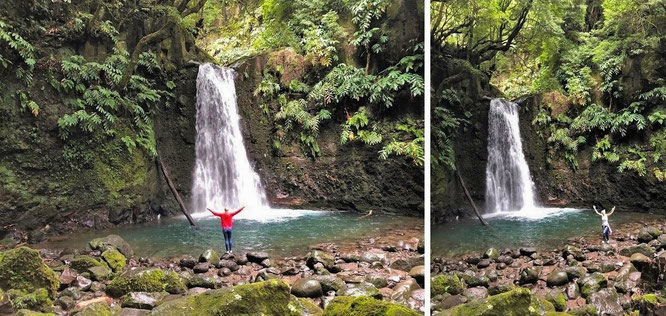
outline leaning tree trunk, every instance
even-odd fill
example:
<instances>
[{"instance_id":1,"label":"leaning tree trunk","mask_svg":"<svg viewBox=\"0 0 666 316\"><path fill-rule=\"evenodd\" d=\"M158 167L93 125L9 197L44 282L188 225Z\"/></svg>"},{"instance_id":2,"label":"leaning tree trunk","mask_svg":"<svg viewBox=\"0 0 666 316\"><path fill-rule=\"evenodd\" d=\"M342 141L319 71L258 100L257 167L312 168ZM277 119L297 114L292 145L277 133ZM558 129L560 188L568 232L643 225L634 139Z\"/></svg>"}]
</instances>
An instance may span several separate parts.
<instances>
[{"instance_id":1,"label":"leaning tree trunk","mask_svg":"<svg viewBox=\"0 0 666 316\"><path fill-rule=\"evenodd\" d=\"M183 201L175 187L168 174L166 167L162 161L159 155L157 157L157 161L161 169L170 189L172 193L176 199L179 205L181 210L188 220L191 226L196 226L192 218L188 212Z\"/></svg>"},{"instance_id":2,"label":"leaning tree trunk","mask_svg":"<svg viewBox=\"0 0 666 316\"><path fill-rule=\"evenodd\" d=\"M456 169L455 173L460 184L463 189L464 193L468 200L468 201L474 210L481 223L485 226L489 226L489 225L483 218L480 214L479 211L469 193L459 172L457 166Z\"/></svg>"}]
</instances>

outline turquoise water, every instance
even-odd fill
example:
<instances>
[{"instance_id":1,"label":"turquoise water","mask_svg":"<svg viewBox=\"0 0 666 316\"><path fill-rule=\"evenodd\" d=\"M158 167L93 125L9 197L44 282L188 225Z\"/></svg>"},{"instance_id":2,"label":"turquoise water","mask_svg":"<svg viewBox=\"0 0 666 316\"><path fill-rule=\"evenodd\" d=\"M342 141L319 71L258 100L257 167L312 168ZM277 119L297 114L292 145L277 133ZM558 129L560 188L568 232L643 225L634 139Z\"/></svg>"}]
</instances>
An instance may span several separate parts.
<instances>
[{"instance_id":1,"label":"turquoise water","mask_svg":"<svg viewBox=\"0 0 666 316\"><path fill-rule=\"evenodd\" d=\"M287 218L277 221L259 221L244 219L234 220L233 239L235 252L248 251L266 251L275 256L287 256L304 255L310 245L323 242L340 242L365 238L379 235L394 227L423 226L423 219L397 216L377 215L366 217L353 213L335 212L309 212L297 217ZM112 234L116 234L124 238L134 249L138 256L163 258L188 254L196 256L210 247L224 253L224 243L219 219L215 217L198 218L196 228L190 227L187 221L181 218L175 218L155 223L117 227L110 229L65 236L61 236L60 241L54 241L40 245L47 247L83 249L91 239Z\"/></svg>"},{"instance_id":2,"label":"turquoise water","mask_svg":"<svg viewBox=\"0 0 666 316\"><path fill-rule=\"evenodd\" d=\"M529 214L513 214L516 216L504 216L486 217L491 227L483 227L477 219L467 219L452 223L432 227L432 256L442 256L447 257L472 252L484 251L491 246L500 249L508 248L529 247L548 249L565 244L568 238L583 236L589 236L600 239L600 231L601 219L591 210L559 209L539 209L542 211ZM659 216L641 213L627 212L616 212L608 218L616 236L628 233L615 228L624 223L659 218Z\"/></svg>"}]
</instances>

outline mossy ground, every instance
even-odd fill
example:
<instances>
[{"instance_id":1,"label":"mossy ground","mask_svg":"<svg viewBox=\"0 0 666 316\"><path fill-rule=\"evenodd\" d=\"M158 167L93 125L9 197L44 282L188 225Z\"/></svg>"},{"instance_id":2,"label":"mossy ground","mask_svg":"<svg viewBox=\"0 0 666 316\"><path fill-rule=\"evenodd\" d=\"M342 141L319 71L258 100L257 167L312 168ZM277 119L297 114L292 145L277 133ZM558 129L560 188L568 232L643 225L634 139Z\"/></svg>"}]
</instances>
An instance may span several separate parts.
<instances>
[{"instance_id":1,"label":"mossy ground","mask_svg":"<svg viewBox=\"0 0 666 316\"><path fill-rule=\"evenodd\" d=\"M130 292L158 292L165 291L174 294L184 293L186 288L179 275L172 271L165 271L158 269L146 269L139 271L131 271L117 277L107 286L107 293L112 296L119 297Z\"/></svg>"},{"instance_id":2,"label":"mossy ground","mask_svg":"<svg viewBox=\"0 0 666 316\"><path fill-rule=\"evenodd\" d=\"M389 316L412 316L421 315L417 312L398 304L381 301L367 296L355 297L351 297L339 296L331 301L324 311L323 316L378 316L382 315Z\"/></svg>"}]
</instances>

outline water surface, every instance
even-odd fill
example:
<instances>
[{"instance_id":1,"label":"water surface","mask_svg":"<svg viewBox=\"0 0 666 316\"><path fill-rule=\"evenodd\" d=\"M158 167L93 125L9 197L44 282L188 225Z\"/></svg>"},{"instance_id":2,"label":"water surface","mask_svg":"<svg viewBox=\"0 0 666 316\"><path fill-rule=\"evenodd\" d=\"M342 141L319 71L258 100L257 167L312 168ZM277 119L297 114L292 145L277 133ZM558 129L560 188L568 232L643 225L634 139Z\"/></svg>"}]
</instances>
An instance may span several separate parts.
<instances>
[{"instance_id":1,"label":"water surface","mask_svg":"<svg viewBox=\"0 0 666 316\"><path fill-rule=\"evenodd\" d=\"M514 212L506 212L502 214L495 214L485 217L491 227L483 227L477 219L467 219L447 224L432 227L432 256L443 256L447 257L472 252L484 251L491 246L500 249L508 248L531 247L550 249L565 244L568 238L583 236L600 237L601 218L591 210L580 210L568 208L556 209L541 208L537 210ZM625 223L662 218L658 215L630 212L615 212L609 219L614 231L615 236L627 234L616 228Z\"/></svg>"},{"instance_id":2,"label":"water surface","mask_svg":"<svg viewBox=\"0 0 666 316\"><path fill-rule=\"evenodd\" d=\"M266 251L275 256L287 256L304 255L310 245L323 242L341 242L361 239L384 234L396 227L414 227L423 225L423 219L399 216L377 215L366 217L353 213L339 212L310 211L301 213L300 217L287 217L274 221L260 221L245 219L234 220L233 239L235 252L246 251ZM197 219L197 228L192 228L183 218L175 218L155 223L117 227L110 229L65 236L61 236L61 240L39 245L47 247L83 249L91 239L112 234L116 234L124 238L134 249L138 256L165 258L188 254L196 256L210 247L224 253L224 243L219 218L210 216Z\"/></svg>"}]
</instances>

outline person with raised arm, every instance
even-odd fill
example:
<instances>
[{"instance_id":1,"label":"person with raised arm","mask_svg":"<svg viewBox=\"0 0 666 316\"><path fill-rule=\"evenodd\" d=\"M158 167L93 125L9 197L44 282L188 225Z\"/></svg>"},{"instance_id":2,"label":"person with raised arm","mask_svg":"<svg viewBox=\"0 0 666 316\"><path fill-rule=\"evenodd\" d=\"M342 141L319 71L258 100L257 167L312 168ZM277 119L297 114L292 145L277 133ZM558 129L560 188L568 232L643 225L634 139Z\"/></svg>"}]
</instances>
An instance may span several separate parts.
<instances>
[{"instance_id":1,"label":"person with raised arm","mask_svg":"<svg viewBox=\"0 0 666 316\"><path fill-rule=\"evenodd\" d=\"M233 212L230 212L228 208L224 208L224 213L219 213L209 208L207 210L211 212L214 216L220 217L221 222L220 222L224 237L225 242L226 254L232 254L232 236L233 220L233 216L241 212L245 208L244 206Z\"/></svg>"},{"instance_id":2,"label":"person with raised arm","mask_svg":"<svg viewBox=\"0 0 666 316\"><path fill-rule=\"evenodd\" d=\"M601 216L602 222L602 236L604 244L609 242L609 237L612 233L612 229L610 227L608 219L609 216L612 215L615 209L615 205L611 210L610 213L607 214L605 209L600 211L602 212L597 211L596 206L593 205L593 210L594 208L595 213Z\"/></svg>"}]
</instances>

